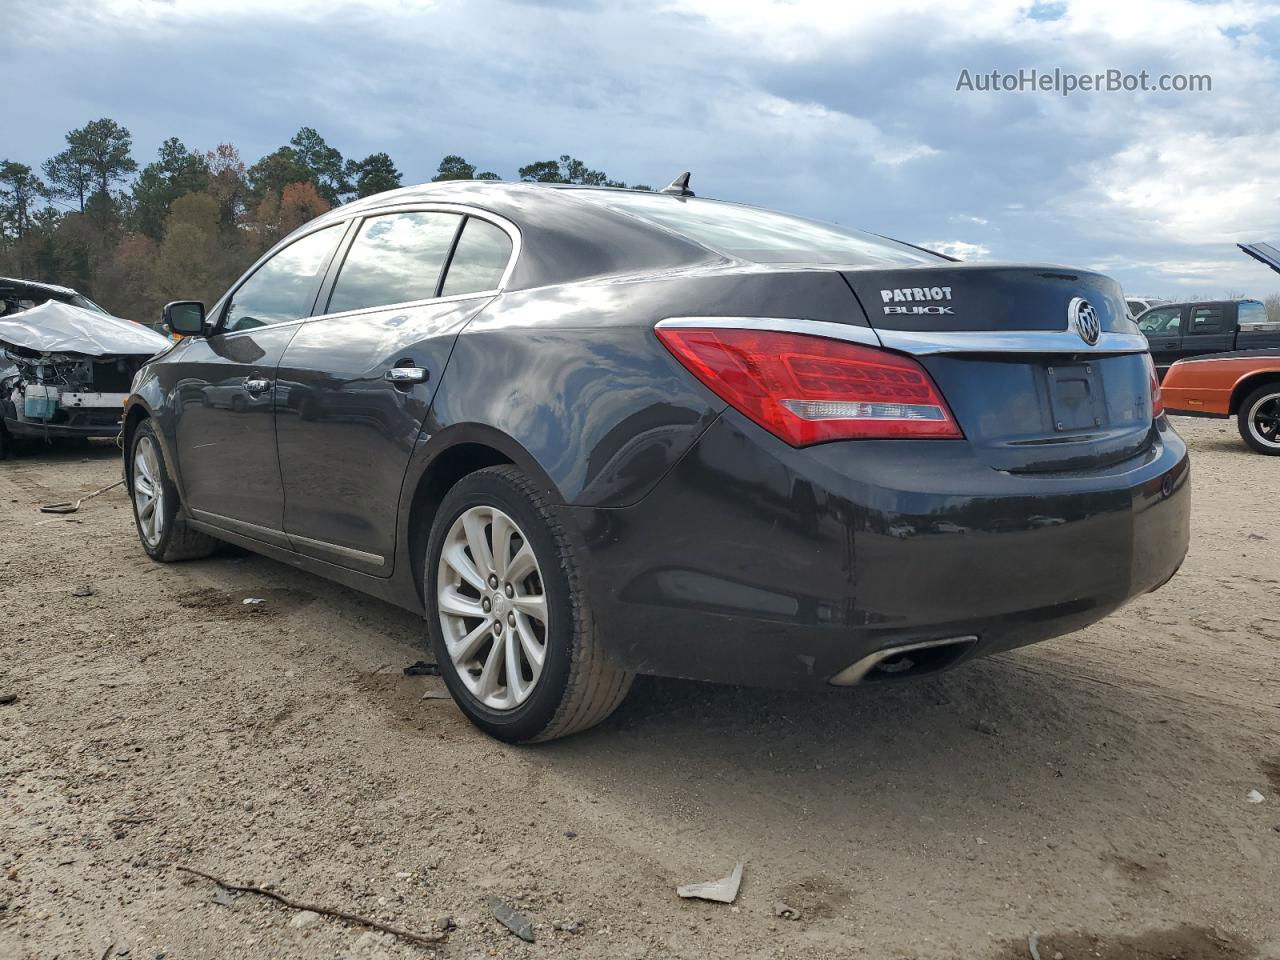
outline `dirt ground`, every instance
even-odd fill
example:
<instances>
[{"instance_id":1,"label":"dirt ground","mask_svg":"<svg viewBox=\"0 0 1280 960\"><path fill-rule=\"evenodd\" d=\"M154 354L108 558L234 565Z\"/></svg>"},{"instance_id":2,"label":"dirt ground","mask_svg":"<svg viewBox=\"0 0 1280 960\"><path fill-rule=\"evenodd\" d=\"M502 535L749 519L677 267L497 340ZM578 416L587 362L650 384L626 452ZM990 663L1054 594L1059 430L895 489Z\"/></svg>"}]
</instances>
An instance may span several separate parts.
<instances>
[{"instance_id":1,"label":"dirt ground","mask_svg":"<svg viewBox=\"0 0 1280 960\"><path fill-rule=\"evenodd\" d=\"M1280 958L1280 460L1249 453L1228 422L1177 420L1194 449L1194 536L1189 560L1172 583L1089 630L923 681L818 697L643 679L614 718L587 734L536 748L507 748L473 730L448 700L421 698L440 681L401 672L427 654L415 616L272 561L246 554L165 566L148 561L136 539L126 498L117 489L68 519L38 514L36 505L85 493L119 476L116 451L106 446L0 462L0 691L18 699L0 707L0 957L7 958L472 958L1029 958L1044 958ZM303 915L254 894L229 894L177 864L422 933L455 924L439 946L423 946L324 917ZM678 900L675 884L718 878L744 862L742 891L735 906ZM494 896L531 918L537 943L521 942L491 917ZM774 916L778 901L797 909L799 920Z\"/></svg>"}]
</instances>

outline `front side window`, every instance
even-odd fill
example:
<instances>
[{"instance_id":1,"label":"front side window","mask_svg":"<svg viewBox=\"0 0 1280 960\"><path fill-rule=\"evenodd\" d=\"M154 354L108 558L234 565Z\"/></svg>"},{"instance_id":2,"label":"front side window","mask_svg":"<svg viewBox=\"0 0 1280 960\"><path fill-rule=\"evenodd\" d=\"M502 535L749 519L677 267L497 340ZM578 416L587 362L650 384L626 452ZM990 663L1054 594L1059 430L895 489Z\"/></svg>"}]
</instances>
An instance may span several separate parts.
<instances>
[{"instance_id":1,"label":"front side window","mask_svg":"<svg viewBox=\"0 0 1280 960\"><path fill-rule=\"evenodd\" d=\"M345 224L336 224L303 237L277 253L253 273L233 294L226 310L222 333L250 329L300 319L310 314L321 277L342 234Z\"/></svg>"},{"instance_id":2,"label":"front side window","mask_svg":"<svg viewBox=\"0 0 1280 960\"><path fill-rule=\"evenodd\" d=\"M442 292L442 296L448 296L495 290L499 286L512 252L512 241L505 231L490 222L470 216L466 222L450 263Z\"/></svg>"},{"instance_id":3,"label":"front side window","mask_svg":"<svg viewBox=\"0 0 1280 960\"><path fill-rule=\"evenodd\" d=\"M586 198L657 223L714 250L751 261L773 263L826 263L847 265L938 264L950 261L902 243L838 225L726 202L643 193L581 191Z\"/></svg>"},{"instance_id":4,"label":"front side window","mask_svg":"<svg viewBox=\"0 0 1280 960\"><path fill-rule=\"evenodd\" d=\"M1158 309L1147 312L1139 322L1139 327L1143 333L1150 334L1175 332L1180 315L1180 309L1174 309Z\"/></svg>"},{"instance_id":5,"label":"front side window","mask_svg":"<svg viewBox=\"0 0 1280 960\"><path fill-rule=\"evenodd\" d=\"M1222 309L1218 307L1198 307L1193 311L1189 328L1189 333L1193 334L1212 333L1220 332L1222 328Z\"/></svg>"},{"instance_id":6,"label":"front side window","mask_svg":"<svg viewBox=\"0 0 1280 960\"><path fill-rule=\"evenodd\" d=\"M341 268L326 311L334 313L435 298L446 260L461 220L461 215L441 212L406 212L371 217L363 223Z\"/></svg>"}]
</instances>

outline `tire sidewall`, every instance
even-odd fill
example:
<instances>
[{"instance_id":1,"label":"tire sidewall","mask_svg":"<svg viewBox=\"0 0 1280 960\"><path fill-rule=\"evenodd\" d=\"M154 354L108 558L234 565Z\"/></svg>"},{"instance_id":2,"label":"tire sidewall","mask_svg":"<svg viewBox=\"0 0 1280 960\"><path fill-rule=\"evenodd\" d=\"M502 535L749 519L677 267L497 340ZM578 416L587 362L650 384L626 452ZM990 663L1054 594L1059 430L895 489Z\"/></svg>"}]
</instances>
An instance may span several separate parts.
<instances>
[{"instance_id":1,"label":"tire sidewall","mask_svg":"<svg viewBox=\"0 0 1280 960\"><path fill-rule=\"evenodd\" d=\"M565 696L578 637L578 598L573 597L563 564L573 561L567 555L568 547L556 537L539 509L510 477L500 470L486 469L463 478L446 494L432 524L424 569L424 591L429 633L442 677L458 705L477 726L494 737L511 743L531 740L552 722ZM526 701L511 711L496 711L479 702L464 686L448 654L439 618L437 591L438 566L445 538L456 519L466 510L476 506L496 507L515 521L534 550L548 603L547 658L535 689Z\"/></svg>"},{"instance_id":2,"label":"tire sidewall","mask_svg":"<svg viewBox=\"0 0 1280 960\"><path fill-rule=\"evenodd\" d=\"M136 531L143 548L152 559L162 561L174 533L177 508L177 492L169 474L163 448L150 420L146 419L139 424L131 436L128 453L125 463L128 492ZM137 502L133 491L135 457L138 445L144 436L151 436L156 447L163 491L163 529L161 538L153 548L143 535L139 520Z\"/></svg>"},{"instance_id":3,"label":"tire sidewall","mask_svg":"<svg viewBox=\"0 0 1280 960\"><path fill-rule=\"evenodd\" d=\"M1238 419L1238 426L1242 437L1248 446L1258 453L1275 456L1280 455L1280 446L1268 445L1255 435L1253 413L1259 404L1269 399L1280 399L1280 383L1270 383L1249 394L1239 408Z\"/></svg>"}]
</instances>

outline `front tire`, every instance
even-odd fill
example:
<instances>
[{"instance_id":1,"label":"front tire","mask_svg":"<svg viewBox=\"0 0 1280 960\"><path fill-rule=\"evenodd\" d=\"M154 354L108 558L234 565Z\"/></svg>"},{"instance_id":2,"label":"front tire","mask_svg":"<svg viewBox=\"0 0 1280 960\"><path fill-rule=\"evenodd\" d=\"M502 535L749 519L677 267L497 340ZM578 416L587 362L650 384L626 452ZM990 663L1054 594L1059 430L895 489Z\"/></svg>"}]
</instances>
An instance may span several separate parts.
<instances>
[{"instance_id":1,"label":"front tire","mask_svg":"<svg viewBox=\"0 0 1280 960\"><path fill-rule=\"evenodd\" d=\"M463 478L447 493L434 519L429 539L424 577L428 627L443 678L459 707L475 725L497 739L513 743L551 740L589 728L612 714L630 688L632 676L609 661L600 646L569 538L535 485L514 466L483 468Z\"/></svg>"},{"instance_id":2,"label":"front tire","mask_svg":"<svg viewBox=\"0 0 1280 960\"><path fill-rule=\"evenodd\" d=\"M140 422L131 438L128 458L126 462L126 478L134 513L135 525L144 549L152 559L161 562L203 558L212 554L220 543L214 538L190 528L180 505L177 491L165 464L163 452L150 419Z\"/></svg>"},{"instance_id":3,"label":"front tire","mask_svg":"<svg viewBox=\"0 0 1280 960\"><path fill-rule=\"evenodd\" d=\"M1240 405L1237 415L1238 428L1244 442L1257 452L1268 455L1280 455L1280 382L1273 382L1262 386L1247 396Z\"/></svg>"}]
</instances>

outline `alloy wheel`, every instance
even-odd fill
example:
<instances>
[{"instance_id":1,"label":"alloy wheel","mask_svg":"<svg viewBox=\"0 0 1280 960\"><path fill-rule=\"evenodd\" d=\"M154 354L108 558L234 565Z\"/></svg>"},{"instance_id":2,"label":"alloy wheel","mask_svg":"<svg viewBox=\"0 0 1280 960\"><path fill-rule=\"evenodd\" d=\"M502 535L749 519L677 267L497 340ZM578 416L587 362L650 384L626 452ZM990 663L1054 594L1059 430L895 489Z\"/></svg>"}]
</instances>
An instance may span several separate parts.
<instances>
[{"instance_id":1,"label":"alloy wheel","mask_svg":"<svg viewBox=\"0 0 1280 960\"><path fill-rule=\"evenodd\" d=\"M547 657L548 605L538 560L531 543L511 517L494 507L481 505L468 508L453 521L441 551L436 580L438 610L446 648L459 680L475 698L492 711L511 711L525 702L536 687Z\"/></svg>"},{"instance_id":2,"label":"alloy wheel","mask_svg":"<svg viewBox=\"0 0 1280 960\"><path fill-rule=\"evenodd\" d=\"M159 544L164 532L164 491L161 476L160 457L156 442L151 436L142 436L135 447L133 478L133 494L140 531L148 546L155 547Z\"/></svg>"},{"instance_id":3,"label":"alloy wheel","mask_svg":"<svg viewBox=\"0 0 1280 960\"><path fill-rule=\"evenodd\" d=\"M1250 431L1261 444L1274 449L1280 449L1280 392L1263 396L1255 402L1249 413Z\"/></svg>"}]
</instances>

